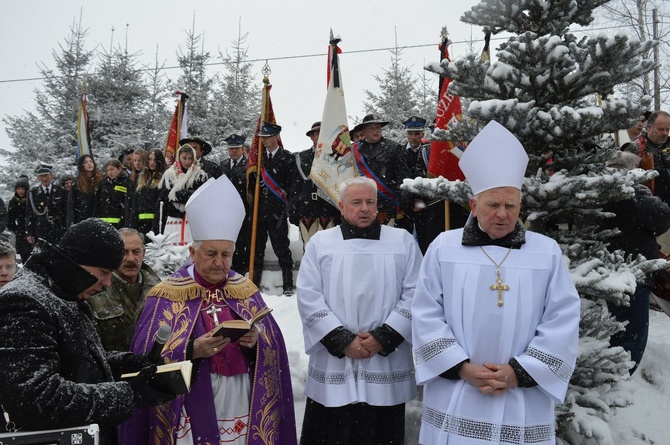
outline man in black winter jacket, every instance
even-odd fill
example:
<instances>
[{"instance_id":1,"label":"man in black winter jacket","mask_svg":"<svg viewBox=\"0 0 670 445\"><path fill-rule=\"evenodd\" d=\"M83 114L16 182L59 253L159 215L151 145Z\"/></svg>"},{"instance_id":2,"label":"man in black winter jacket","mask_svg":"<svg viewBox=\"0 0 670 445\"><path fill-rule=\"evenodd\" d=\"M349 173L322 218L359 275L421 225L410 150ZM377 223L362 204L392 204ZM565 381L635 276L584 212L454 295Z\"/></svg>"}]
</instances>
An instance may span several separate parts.
<instances>
[{"instance_id":1,"label":"man in black winter jacket","mask_svg":"<svg viewBox=\"0 0 670 445\"><path fill-rule=\"evenodd\" d=\"M0 404L9 423L4 428L26 431L66 428L95 423L101 426L101 444L116 444L116 426L129 417L134 407L162 404L175 396L151 390L147 384L155 372L155 366L148 357L129 353L105 352L93 325L91 312L84 301L111 284L112 272L119 267L124 255L124 243L116 230L109 224L93 217L70 227L57 246L40 239L24 268L0 292ZM128 381L117 381L122 373L140 371L140 375Z\"/></svg>"}]
</instances>

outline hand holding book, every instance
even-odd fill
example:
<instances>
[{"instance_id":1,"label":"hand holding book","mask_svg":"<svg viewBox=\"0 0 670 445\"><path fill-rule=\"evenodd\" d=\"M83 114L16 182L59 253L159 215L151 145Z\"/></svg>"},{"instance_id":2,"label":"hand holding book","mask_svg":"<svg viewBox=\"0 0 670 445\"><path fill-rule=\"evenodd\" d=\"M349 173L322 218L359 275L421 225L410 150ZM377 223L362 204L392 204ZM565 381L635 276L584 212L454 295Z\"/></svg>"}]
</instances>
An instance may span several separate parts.
<instances>
[{"instance_id":1,"label":"hand holding book","mask_svg":"<svg viewBox=\"0 0 670 445\"><path fill-rule=\"evenodd\" d=\"M255 323L261 320L270 313L273 309L266 307L256 313L252 319L248 321L244 320L228 320L218 324L215 328L210 331L213 336L220 336L228 338L233 342L238 340L252 329Z\"/></svg>"}]
</instances>

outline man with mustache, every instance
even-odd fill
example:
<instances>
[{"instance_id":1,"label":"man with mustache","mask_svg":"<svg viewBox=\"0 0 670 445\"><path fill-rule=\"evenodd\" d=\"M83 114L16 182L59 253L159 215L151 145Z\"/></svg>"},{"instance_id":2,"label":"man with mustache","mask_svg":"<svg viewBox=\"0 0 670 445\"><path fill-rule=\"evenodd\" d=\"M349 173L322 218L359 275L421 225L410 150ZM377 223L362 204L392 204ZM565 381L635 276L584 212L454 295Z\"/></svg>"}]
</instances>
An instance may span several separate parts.
<instances>
[{"instance_id":1,"label":"man with mustache","mask_svg":"<svg viewBox=\"0 0 670 445\"><path fill-rule=\"evenodd\" d=\"M104 291L94 296L88 301L94 316L96 329L106 350L129 351L135 327L136 315L143 305L147 292L155 285L161 281L157 275L148 265L143 262L145 253L144 235L134 229L128 228L123 228L118 231L124 243L125 249L123 260L119 268L113 273L111 286Z\"/></svg>"}]
</instances>

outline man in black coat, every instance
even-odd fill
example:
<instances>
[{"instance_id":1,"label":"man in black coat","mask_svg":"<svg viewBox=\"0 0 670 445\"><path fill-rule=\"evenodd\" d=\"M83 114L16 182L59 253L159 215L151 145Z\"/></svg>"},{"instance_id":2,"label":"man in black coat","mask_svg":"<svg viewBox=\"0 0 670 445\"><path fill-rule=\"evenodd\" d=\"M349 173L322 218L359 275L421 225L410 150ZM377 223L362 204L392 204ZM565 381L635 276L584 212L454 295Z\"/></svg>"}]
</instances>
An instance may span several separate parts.
<instances>
[{"instance_id":1,"label":"man in black coat","mask_svg":"<svg viewBox=\"0 0 670 445\"><path fill-rule=\"evenodd\" d=\"M32 188L28 194L28 202L26 208L26 234L28 242L34 246L38 239L43 239L53 244L58 243L65 232L68 194L63 187L53 182L52 165L42 164L34 171L40 184Z\"/></svg>"},{"instance_id":2,"label":"man in black coat","mask_svg":"<svg viewBox=\"0 0 670 445\"><path fill-rule=\"evenodd\" d=\"M262 155L262 168L256 239L253 281L258 287L261 282L265 247L269 236L274 251L278 258L282 274L284 295L289 296L293 294L293 263L288 235L287 204L295 162L294 156L279 145L279 134L281 130L281 126L268 122L264 122L259 133L264 149Z\"/></svg>"},{"instance_id":3,"label":"man in black coat","mask_svg":"<svg viewBox=\"0 0 670 445\"><path fill-rule=\"evenodd\" d=\"M207 173L208 177L215 178L220 177L222 173L221 168L218 164L205 158L212 150L212 146L210 142L206 141L203 137L195 136L186 138L179 140L179 145L189 144L194 148L196 155L196 159L199 159L202 169Z\"/></svg>"},{"instance_id":4,"label":"man in black coat","mask_svg":"<svg viewBox=\"0 0 670 445\"><path fill-rule=\"evenodd\" d=\"M246 178L247 158L244 154L244 143L246 138L242 135L233 134L225 139L227 147L229 158L222 163L222 173L227 176L235 187L241 198L245 207L245 218L236 241L232 269L243 275L247 274L249 267L251 224L251 214L246 196Z\"/></svg>"},{"instance_id":5,"label":"man in black coat","mask_svg":"<svg viewBox=\"0 0 670 445\"><path fill-rule=\"evenodd\" d=\"M319 138L321 122L315 122L306 134L312 141L312 147L295 155L296 168L294 173L293 184L289 200L288 218L291 223L298 226L303 244L303 248L316 232L330 228L339 223L340 219L340 210L325 200L317 195L318 188L311 179L310 175L317 143Z\"/></svg>"},{"instance_id":6,"label":"man in black coat","mask_svg":"<svg viewBox=\"0 0 670 445\"><path fill-rule=\"evenodd\" d=\"M410 173L405 154L401 145L382 136L382 128L389 123L373 113L365 116L361 123L365 139L359 142L358 151L355 155L358 168L363 171L363 175L375 180L378 185L378 219L381 224L403 227L404 214L411 205L406 197L402 196L400 186L405 178L409 177Z\"/></svg>"},{"instance_id":7,"label":"man in black coat","mask_svg":"<svg viewBox=\"0 0 670 445\"><path fill-rule=\"evenodd\" d=\"M71 226L57 246L40 239L29 260L17 276L0 290L0 364L0 403L9 422L4 428L24 430L60 429L96 423L101 427L101 444L115 444L116 426L129 417L134 407L162 404L175 396L156 392L147 385L156 369L147 356L105 351L95 330L90 310L84 301L111 284L112 272L119 267L124 255L124 243L116 230L109 224L93 217ZM140 371L140 375L128 381L116 381L122 373Z\"/></svg>"},{"instance_id":8,"label":"man in black coat","mask_svg":"<svg viewBox=\"0 0 670 445\"><path fill-rule=\"evenodd\" d=\"M407 220L413 223L421 252L425 254L430 243L441 233L445 230L445 202L441 200L425 200L421 198L414 198ZM430 144L423 142L426 120L416 116L412 116L403 123L406 129L407 141L405 151L411 179L418 177L426 178L428 163L430 155ZM469 212L459 205L451 203L450 208L450 229L459 228L465 225ZM411 227L409 223L404 228Z\"/></svg>"}]
</instances>

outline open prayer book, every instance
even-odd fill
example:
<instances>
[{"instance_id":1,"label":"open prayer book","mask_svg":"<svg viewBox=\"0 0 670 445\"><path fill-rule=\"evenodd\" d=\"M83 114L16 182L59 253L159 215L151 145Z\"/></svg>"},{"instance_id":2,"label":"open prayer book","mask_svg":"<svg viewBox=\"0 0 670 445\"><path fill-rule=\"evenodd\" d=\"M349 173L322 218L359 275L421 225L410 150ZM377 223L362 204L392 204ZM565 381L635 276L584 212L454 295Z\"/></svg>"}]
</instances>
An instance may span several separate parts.
<instances>
[{"instance_id":1,"label":"open prayer book","mask_svg":"<svg viewBox=\"0 0 670 445\"><path fill-rule=\"evenodd\" d=\"M245 334L251 330L255 323L267 316L273 309L266 307L256 313L250 321L240 320L228 320L220 323L211 331L212 335L226 337L230 338L231 342L235 342Z\"/></svg>"},{"instance_id":2,"label":"open prayer book","mask_svg":"<svg viewBox=\"0 0 670 445\"><path fill-rule=\"evenodd\" d=\"M170 363L157 366L157 371L153 378L147 384L154 389L166 393L181 394L185 394L189 392L190 388L192 369L192 361L185 361ZM129 379L137 376L139 372L121 374L121 379Z\"/></svg>"}]
</instances>

